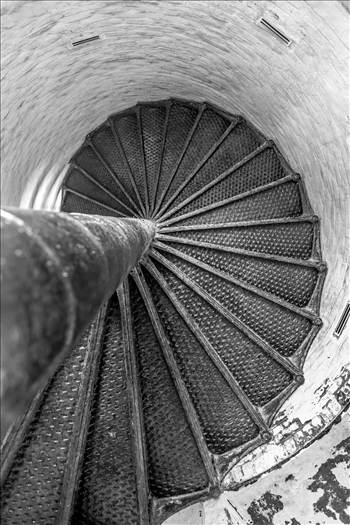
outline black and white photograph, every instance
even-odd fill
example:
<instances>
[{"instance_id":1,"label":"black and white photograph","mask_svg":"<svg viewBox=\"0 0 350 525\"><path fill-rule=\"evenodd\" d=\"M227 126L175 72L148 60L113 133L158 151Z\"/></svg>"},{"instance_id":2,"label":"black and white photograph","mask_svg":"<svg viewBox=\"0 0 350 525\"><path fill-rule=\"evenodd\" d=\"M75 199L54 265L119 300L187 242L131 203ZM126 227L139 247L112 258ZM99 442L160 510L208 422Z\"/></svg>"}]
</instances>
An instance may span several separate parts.
<instances>
[{"instance_id":1,"label":"black and white photograph","mask_svg":"<svg viewBox=\"0 0 350 525\"><path fill-rule=\"evenodd\" d=\"M1 0L1 525L350 525L350 295L349 278L350 246L350 2L334 0Z\"/></svg>"}]
</instances>

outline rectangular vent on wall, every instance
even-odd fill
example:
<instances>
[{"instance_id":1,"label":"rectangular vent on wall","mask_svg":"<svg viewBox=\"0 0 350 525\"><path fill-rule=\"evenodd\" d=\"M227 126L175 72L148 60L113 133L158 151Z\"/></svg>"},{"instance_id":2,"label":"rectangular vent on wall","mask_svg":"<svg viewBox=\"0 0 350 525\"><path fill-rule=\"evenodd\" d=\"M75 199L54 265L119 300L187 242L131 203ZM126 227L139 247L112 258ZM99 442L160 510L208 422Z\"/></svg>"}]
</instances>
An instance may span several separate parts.
<instances>
[{"instance_id":1,"label":"rectangular vent on wall","mask_svg":"<svg viewBox=\"0 0 350 525\"><path fill-rule=\"evenodd\" d=\"M83 39L72 42L71 43L72 47L77 47L85 44L90 43L97 40L100 40L100 36L98 35L94 35L96 36L93 36Z\"/></svg>"},{"instance_id":2,"label":"rectangular vent on wall","mask_svg":"<svg viewBox=\"0 0 350 525\"><path fill-rule=\"evenodd\" d=\"M279 29L270 22L265 18L261 17L257 22L258 25L263 27L264 28L269 31L282 42L288 47L294 42L289 38Z\"/></svg>"},{"instance_id":3,"label":"rectangular vent on wall","mask_svg":"<svg viewBox=\"0 0 350 525\"><path fill-rule=\"evenodd\" d=\"M350 302L348 302L345 307L334 332L334 336L338 338L340 337L344 330L349 319L350 315Z\"/></svg>"}]
</instances>

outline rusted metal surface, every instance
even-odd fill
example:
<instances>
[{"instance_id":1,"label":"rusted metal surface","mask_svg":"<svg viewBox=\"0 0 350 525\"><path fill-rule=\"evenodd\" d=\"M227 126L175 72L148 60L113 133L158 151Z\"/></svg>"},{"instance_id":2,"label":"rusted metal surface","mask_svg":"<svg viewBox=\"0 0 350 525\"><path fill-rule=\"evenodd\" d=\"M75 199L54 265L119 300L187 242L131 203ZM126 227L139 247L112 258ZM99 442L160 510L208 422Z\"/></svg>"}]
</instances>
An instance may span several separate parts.
<instances>
[{"instance_id":1,"label":"rusted metal surface","mask_svg":"<svg viewBox=\"0 0 350 525\"><path fill-rule=\"evenodd\" d=\"M1 212L1 232L2 236L1 255L2 283L1 305L2 309L1 334L2 347L1 366L2 392L2 432L4 432L25 407L83 330L96 314L103 301L113 293L147 249L154 234L154 227L151 222L137 219L122 219L74 214L8 209Z\"/></svg>"}]
</instances>

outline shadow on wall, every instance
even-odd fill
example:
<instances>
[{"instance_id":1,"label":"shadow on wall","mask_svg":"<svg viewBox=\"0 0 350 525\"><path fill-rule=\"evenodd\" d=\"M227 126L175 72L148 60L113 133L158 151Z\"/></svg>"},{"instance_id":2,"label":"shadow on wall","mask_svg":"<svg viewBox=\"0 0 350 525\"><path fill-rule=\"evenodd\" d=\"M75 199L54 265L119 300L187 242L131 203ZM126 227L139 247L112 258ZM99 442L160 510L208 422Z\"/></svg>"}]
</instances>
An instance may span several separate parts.
<instances>
[{"instance_id":1,"label":"shadow on wall","mask_svg":"<svg viewBox=\"0 0 350 525\"><path fill-rule=\"evenodd\" d=\"M28 209L49 210L59 211L61 206L61 187L66 174L68 165L63 170L56 166L51 166L39 165L29 177L20 200L19 207Z\"/></svg>"}]
</instances>

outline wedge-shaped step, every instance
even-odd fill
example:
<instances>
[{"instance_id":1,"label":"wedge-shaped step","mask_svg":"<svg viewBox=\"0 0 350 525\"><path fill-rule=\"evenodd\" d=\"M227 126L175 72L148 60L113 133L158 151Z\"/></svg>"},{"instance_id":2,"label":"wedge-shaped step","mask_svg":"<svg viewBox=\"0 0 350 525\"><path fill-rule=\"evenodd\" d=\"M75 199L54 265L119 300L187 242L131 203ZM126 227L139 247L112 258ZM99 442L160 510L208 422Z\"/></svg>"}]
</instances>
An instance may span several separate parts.
<instances>
[{"instance_id":1,"label":"wedge-shaped step","mask_svg":"<svg viewBox=\"0 0 350 525\"><path fill-rule=\"evenodd\" d=\"M159 174L163 152L165 134L167 117L169 109L167 104L161 105L157 103L153 105L148 105L144 104L140 106L140 116L142 133L143 149L144 154L147 183L149 206L151 210L154 206L156 193L158 185Z\"/></svg>"},{"instance_id":2,"label":"wedge-shaped step","mask_svg":"<svg viewBox=\"0 0 350 525\"><path fill-rule=\"evenodd\" d=\"M299 259L311 259L316 235L314 223L302 219L297 221L286 221L281 222L265 221L255 221L249 224L212 224L193 226L190 230L182 226L161 229L159 239L171 241L175 236L182 244L197 245L204 245L209 244L220 249L244 250L258 254L266 254ZM164 235L171 236L165 239Z\"/></svg>"},{"instance_id":3,"label":"wedge-shaped step","mask_svg":"<svg viewBox=\"0 0 350 525\"><path fill-rule=\"evenodd\" d=\"M129 204L138 209L140 204L139 195L137 191L129 165L125 156L119 139L113 126L113 121L109 120L95 131L91 133L89 137L94 150L105 166L110 174L112 179L118 184L118 191L117 195L127 193Z\"/></svg>"},{"instance_id":4,"label":"wedge-shaped step","mask_svg":"<svg viewBox=\"0 0 350 525\"><path fill-rule=\"evenodd\" d=\"M283 179L283 183L277 184L261 189L254 194L238 197L231 197L208 206L168 220L164 221L164 227L174 223L186 226L195 224L220 223L239 221L261 220L285 217L295 217L301 215L303 211L300 196L300 189L298 183L290 180Z\"/></svg>"},{"instance_id":5,"label":"wedge-shaped step","mask_svg":"<svg viewBox=\"0 0 350 525\"><path fill-rule=\"evenodd\" d=\"M211 149L217 147L225 137L225 133L236 123L236 118L229 118L216 112L207 106L203 106L200 116L190 133L188 142L185 145L185 149L179 165L171 178L163 199L165 204L162 209L166 209L174 199L177 191L178 193L182 185L186 180L189 174L198 169L206 159Z\"/></svg>"},{"instance_id":6,"label":"wedge-shaped step","mask_svg":"<svg viewBox=\"0 0 350 525\"><path fill-rule=\"evenodd\" d=\"M67 462L70 456L70 449L75 430L76 412L78 408L81 383L88 363L88 341L89 331L87 331L80 342L59 368L39 398L35 399L25 418L12 432L2 453L2 523L8 525L39 523L41 524L60 523L63 510L61 504L65 499L63 484L66 477Z\"/></svg>"},{"instance_id":7,"label":"wedge-shaped step","mask_svg":"<svg viewBox=\"0 0 350 525\"><path fill-rule=\"evenodd\" d=\"M174 208L179 205L183 201L202 189L222 174L250 155L263 143L263 137L248 126L246 122L237 119L236 123L230 127L228 131L212 150L202 166L192 172L183 183L182 188L178 193L172 204ZM223 194L227 195L227 191Z\"/></svg>"},{"instance_id":8,"label":"wedge-shaped step","mask_svg":"<svg viewBox=\"0 0 350 525\"><path fill-rule=\"evenodd\" d=\"M181 253L204 263L220 271L239 282L251 285L265 292L270 293L296 306L304 307L309 304L317 284L323 273L316 266L306 266L295 264L293 260L286 262L272 259L265 259L206 247L189 245L170 241L164 243L157 243L157 247L161 250L167 251L167 246Z\"/></svg>"},{"instance_id":9,"label":"wedge-shaped step","mask_svg":"<svg viewBox=\"0 0 350 525\"><path fill-rule=\"evenodd\" d=\"M185 103L178 101L169 101L169 107L165 133L163 150L155 203L154 204L154 211L159 208L180 162L185 152L187 143L190 139L192 134L196 127L197 121L200 117L200 104Z\"/></svg>"},{"instance_id":10,"label":"wedge-shaped step","mask_svg":"<svg viewBox=\"0 0 350 525\"><path fill-rule=\"evenodd\" d=\"M133 427L133 416L128 377L126 349L122 331L122 321L118 299L115 293L110 303L105 323L99 367L94 389L82 468L73 517L73 523L80 524L93 523L97 525L126 523L131 525L140 523L140 515L142 511L139 507L136 455L135 450L136 445Z\"/></svg>"},{"instance_id":11,"label":"wedge-shaped step","mask_svg":"<svg viewBox=\"0 0 350 525\"><path fill-rule=\"evenodd\" d=\"M85 200L85 206L87 205L86 201L104 208L104 214L125 216L125 214L130 214L134 215L135 211L119 200L111 190L101 185L85 172L77 168L71 167L68 175L69 179L69 182L66 187L66 191L70 194L72 193L81 200Z\"/></svg>"},{"instance_id":12,"label":"wedge-shaped step","mask_svg":"<svg viewBox=\"0 0 350 525\"><path fill-rule=\"evenodd\" d=\"M224 147L225 141L219 147L217 151L210 159L197 173L180 194L174 202L174 206L163 218L167 216L177 217L202 208L223 200L228 196L240 195L280 179L289 175L290 171L274 146L268 142L259 147L260 142L253 135L245 149L239 148L230 150L230 155L226 154ZM220 154L223 156L223 161L217 165L214 158ZM240 124L230 132L235 135L236 129L244 125ZM232 159L232 163L226 159Z\"/></svg>"},{"instance_id":13,"label":"wedge-shaped step","mask_svg":"<svg viewBox=\"0 0 350 525\"><path fill-rule=\"evenodd\" d=\"M252 330L282 355L291 356L302 344L312 331L313 322L318 322L318 317L314 317L306 311L288 309L287 305L280 304L273 299L257 293L229 281L223 277L167 252L165 257L157 255L164 264L171 263L168 267L181 276L185 276L196 286L215 301L234 315L243 323Z\"/></svg>"},{"instance_id":14,"label":"wedge-shaped step","mask_svg":"<svg viewBox=\"0 0 350 525\"><path fill-rule=\"evenodd\" d=\"M223 376L209 357L194 334L188 328L156 281L145 271L147 283L151 292L174 357L199 419L209 450L216 454L221 454L229 451L256 437L259 430L256 424L246 411L244 406L232 390Z\"/></svg>"},{"instance_id":15,"label":"wedge-shaped step","mask_svg":"<svg viewBox=\"0 0 350 525\"><path fill-rule=\"evenodd\" d=\"M77 193L68 187L63 191L63 195L61 207L61 211L80 213L100 215L109 216L122 217L126 215L122 212L121 212L103 203L104 199L98 203L97 200L88 197L82 193Z\"/></svg>"},{"instance_id":16,"label":"wedge-shaped step","mask_svg":"<svg viewBox=\"0 0 350 525\"><path fill-rule=\"evenodd\" d=\"M132 315L135 350L140 386L143 418L145 429L149 483L152 494L158 498L183 495L208 488L209 481L195 440L178 394L164 358L161 347L141 296L135 285L131 279L130 286L130 299L132 307Z\"/></svg>"},{"instance_id":17,"label":"wedge-shaped step","mask_svg":"<svg viewBox=\"0 0 350 525\"><path fill-rule=\"evenodd\" d=\"M140 107L135 108L110 117L109 121L114 129L119 140L124 154L132 174L133 179L144 210L147 212L149 207L145 163L143 149L140 116Z\"/></svg>"},{"instance_id":18,"label":"wedge-shaped step","mask_svg":"<svg viewBox=\"0 0 350 525\"><path fill-rule=\"evenodd\" d=\"M296 369L285 359L270 354L264 347L247 335L216 309L169 271L163 269L158 262L147 263L147 268L159 281L163 290L194 334L209 352L211 346L214 352L210 352L214 359L216 354L239 384L251 402L257 406L264 406L290 386L293 381L292 373L297 373ZM220 361L216 360L216 364L220 365Z\"/></svg>"},{"instance_id":19,"label":"wedge-shaped step","mask_svg":"<svg viewBox=\"0 0 350 525\"><path fill-rule=\"evenodd\" d=\"M105 188L108 192L112 193L115 197L124 207L132 212L137 209L133 201L123 183L124 179L120 171L117 176L96 147L93 139L89 138L75 155L71 158L71 165L80 171L80 178L82 185L79 192L84 193L84 188L90 189L93 182L101 188ZM66 186L70 188L70 178L67 173L66 182ZM101 127L99 132L96 132L98 137L106 127ZM75 191L79 191L79 185L72 187ZM94 136L94 140L100 143ZM74 177L77 178L76 172ZM94 195L90 195L92 199Z\"/></svg>"}]
</instances>

